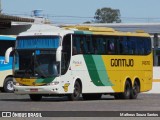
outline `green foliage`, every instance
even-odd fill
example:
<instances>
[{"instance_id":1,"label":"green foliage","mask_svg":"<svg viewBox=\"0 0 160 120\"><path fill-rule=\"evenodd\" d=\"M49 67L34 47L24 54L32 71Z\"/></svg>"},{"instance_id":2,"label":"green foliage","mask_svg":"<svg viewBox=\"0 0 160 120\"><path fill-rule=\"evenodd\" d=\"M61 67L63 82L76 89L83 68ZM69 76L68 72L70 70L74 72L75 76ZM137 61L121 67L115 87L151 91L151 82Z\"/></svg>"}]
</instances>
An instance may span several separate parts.
<instances>
[{"instance_id":1,"label":"green foliage","mask_svg":"<svg viewBox=\"0 0 160 120\"><path fill-rule=\"evenodd\" d=\"M121 22L120 15L121 17L120 12L120 10L118 9L114 9L105 7L101 9L97 9L96 13L95 11L95 17L94 15L95 22L102 23L115 23L113 22L117 23L120 23Z\"/></svg>"}]
</instances>

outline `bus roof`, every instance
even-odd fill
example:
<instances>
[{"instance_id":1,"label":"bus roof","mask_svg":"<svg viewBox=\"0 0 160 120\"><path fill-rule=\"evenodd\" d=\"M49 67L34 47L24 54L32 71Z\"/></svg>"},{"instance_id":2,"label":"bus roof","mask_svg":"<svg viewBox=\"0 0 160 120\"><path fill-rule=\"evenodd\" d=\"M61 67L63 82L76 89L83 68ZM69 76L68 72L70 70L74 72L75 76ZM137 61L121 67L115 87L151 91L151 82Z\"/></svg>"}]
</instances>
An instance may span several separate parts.
<instances>
[{"instance_id":1,"label":"bus roof","mask_svg":"<svg viewBox=\"0 0 160 120\"><path fill-rule=\"evenodd\" d=\"M73 33L73 31L72 30L68 30L58 27L52 25L40 24L33 24L30 29L26 31L19 34L18 36L36 36L51 35L63 35L71 33Z\"/></svg>"},{"instance_id":2,"label":"bus roof","mask_svg":"<svg viewBox=\"0 0 160 120\"><path fill-rule=\"evenodd\" d=\"M20 33L19 36L33 36L37 35L35 36L52 35L61 35L63 36L67 34L88 34L103 35L120 36L130 36L145 37L149 37L151 36L147 33L141 30L133 32L123 32L117 31L112 28L102 27L85 26L76 25L78 26L68 26L58 27L51 25L41 25L37 24L39 25L32 25L32 27L28 30L25 32Z\"/></svg>"},{"instance_id":3,"label":"bus roof","mask_svg":"<svg viewBox=\"0 0 160 120\"><path fill-rule=\"evenodd\" d=\"M73 30L75 34L92 34L103 35L107 35L122 36L131 36L146 37L150 37L150 35L142 30L138 30L134 32L125 32L117 31L112 28L105 27L101 27L85 26L67 26L63 28L70 30Z\"/></svg>"},{"instance_id":4,"label":"bus roof","mask_svg":"<svg viewBox=\"0 0 160 120\"><path fill-rule=\"evenodd\" d=\"M0 35L0 40L16 40L16 36L8 35Z\"/></svg>"}]
</instances>

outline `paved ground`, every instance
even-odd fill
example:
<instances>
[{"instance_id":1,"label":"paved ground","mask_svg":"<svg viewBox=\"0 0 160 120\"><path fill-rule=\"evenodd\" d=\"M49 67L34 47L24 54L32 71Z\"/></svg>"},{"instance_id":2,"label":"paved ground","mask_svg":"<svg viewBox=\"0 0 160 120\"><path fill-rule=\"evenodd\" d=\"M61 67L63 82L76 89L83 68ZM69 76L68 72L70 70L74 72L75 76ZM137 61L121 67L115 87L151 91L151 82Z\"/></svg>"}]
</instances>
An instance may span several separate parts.
<instances>
[{"instance_id":1,"label":"paved ground","mask_svg":"<svg viewBox=\"0 0 160 120\"><path fill-rule=\"evenodd\" d=\"M140 94L136 100L115 100L113 97L109 96L103 96L101 100L83 101L84 100L76 101L68 101L66 97L62 98L54 97L44 97L41 102L36 102L30 101L29 96L25 95L17 95L10 93L0 93L0 111L125 111L125 113L129 111L152 111L152 112L156 111L160 111L160 95L158 94ZM74 120L75 118L69 118L68 116L68 119ZM57 118L57 120L63 120L61 118ZM90 120L92 118L85 118ZM145 118L149 120L149 117ZM131 120L134 118L128 118ZM105 119L105 118L100 117L102 118L100 119ZM78 120L81 118L76 118ZM124 118L119 118L121 119L123 119ZM117 119L119 119L118 118L114 118ZM51 118L46 118L49 119ZM127 119L126 117L125 120Z\"/></svg>"}]
</instances>

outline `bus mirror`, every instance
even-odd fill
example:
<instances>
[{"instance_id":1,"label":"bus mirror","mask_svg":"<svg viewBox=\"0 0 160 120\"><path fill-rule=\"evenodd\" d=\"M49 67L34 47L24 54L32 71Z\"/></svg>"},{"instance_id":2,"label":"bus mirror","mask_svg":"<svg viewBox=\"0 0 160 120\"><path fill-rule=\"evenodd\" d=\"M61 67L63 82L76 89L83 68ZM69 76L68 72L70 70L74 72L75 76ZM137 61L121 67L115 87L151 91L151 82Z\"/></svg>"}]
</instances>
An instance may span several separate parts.
<instances>
[{"instance_id":1,"label":"bus mirror","mask_svg":"<svg viewBox=\"0 0 160 120\"><path fill-rule=\"evenodd\" d=\"M56 52L56 61L59 62L61 61L61 56L62 46L59 46Z\"/></svg>"},{"instance_id":2,"label":"bus mirror","mask_svg":"<svg viewBox=\"0 0 160 120\"><path fill-rule=\"evenodd\" d=\"M13 48L11 47L7 49L5 53L5 63L9 63L9 60L10 54L13 50Z\"/></svg>"}]
</instances>

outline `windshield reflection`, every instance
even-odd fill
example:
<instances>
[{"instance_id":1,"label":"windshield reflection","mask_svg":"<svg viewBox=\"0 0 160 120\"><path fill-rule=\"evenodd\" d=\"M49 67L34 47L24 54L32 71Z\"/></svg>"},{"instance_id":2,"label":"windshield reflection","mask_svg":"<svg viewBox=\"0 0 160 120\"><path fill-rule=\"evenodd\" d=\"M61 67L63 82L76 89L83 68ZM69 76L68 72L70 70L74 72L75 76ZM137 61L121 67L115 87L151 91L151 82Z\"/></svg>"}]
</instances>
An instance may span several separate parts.
<instances>
[{"instance_id":1,"label":"windshield reflection","mask_svg":"<svg viewBox=\"0 0 160 120\"><path fill-rule=\"evenodd\" d=\"M58 62L56 62L56 56L55 51L47 51L33 50L27 51L23 50L19 51L21 50L15 52L14 67L14 71L15 77L23 77L21 78L28 77L26 78L31 77L42 78L58 76L59 74L59 67L60 67Z\"/></svg>"}]
</instances>

